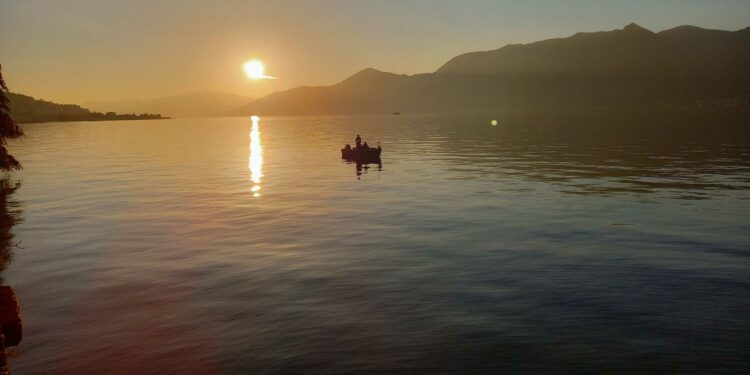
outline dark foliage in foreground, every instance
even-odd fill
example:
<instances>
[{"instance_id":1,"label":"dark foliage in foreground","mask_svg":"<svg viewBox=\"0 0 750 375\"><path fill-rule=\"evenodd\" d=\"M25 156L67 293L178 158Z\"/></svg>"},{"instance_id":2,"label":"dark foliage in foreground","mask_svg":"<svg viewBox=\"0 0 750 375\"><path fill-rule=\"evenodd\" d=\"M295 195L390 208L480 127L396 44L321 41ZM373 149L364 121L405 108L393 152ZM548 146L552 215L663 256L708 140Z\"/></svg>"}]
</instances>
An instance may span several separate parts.
<instances>
[{"instance_id":1,"label":"dark foliage in foreground","mask_svg":"<svg viewBox=\"0 0 750 375\"><path fill-rule=\"evenodd\" d=\"M7 95L7 87L2 76L2 68L0 65L0 170L6 170L20 169L22 164L7 152L6 145L7 139L17 138L24 135L23 131L16 124L10 114L10 102Z\"/></svg>"}]
</instances>

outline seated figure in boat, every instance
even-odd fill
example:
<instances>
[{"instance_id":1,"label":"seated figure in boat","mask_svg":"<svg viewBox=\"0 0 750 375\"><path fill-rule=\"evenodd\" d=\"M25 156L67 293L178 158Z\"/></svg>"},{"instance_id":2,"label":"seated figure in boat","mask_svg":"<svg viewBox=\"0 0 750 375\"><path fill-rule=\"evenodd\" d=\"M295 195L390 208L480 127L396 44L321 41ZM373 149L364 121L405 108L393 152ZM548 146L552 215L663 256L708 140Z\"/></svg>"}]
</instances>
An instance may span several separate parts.
<instances>
[{"instance_id":1,"label":"seated figure in boat","mask_svg":"<svg viewBox=\"0 0 750 375\"><path fill-rule=\"evenodd\" d=\"M350 151L352 149L350 145L351 144L346 144L345 149L345 150Z\"/></svg>"},{"instance_id":2,"label":"seated figure in boat","mask_svg":"<svg viewBox=\"0 0 750 375\"><path fill-rule=\"evenodd\" d=\"M369 148L369 147L366 141L365 141L363 145L362 144L363 149L368 150Z\"/></svg>"}]
</instances>

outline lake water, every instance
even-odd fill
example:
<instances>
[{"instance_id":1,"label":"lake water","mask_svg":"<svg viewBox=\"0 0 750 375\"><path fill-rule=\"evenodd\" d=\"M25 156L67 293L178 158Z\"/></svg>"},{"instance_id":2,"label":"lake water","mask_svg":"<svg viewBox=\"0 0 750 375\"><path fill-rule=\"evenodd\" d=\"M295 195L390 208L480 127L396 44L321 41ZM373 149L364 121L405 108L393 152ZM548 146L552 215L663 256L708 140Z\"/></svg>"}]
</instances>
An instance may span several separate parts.
<instances>
[{"instance_id":1,"label":"lake water","mask_svg":"<svg viewBox=\"0 0 750 375\"><path fill-rule=\"evenodd\" d=\"M261 118L254 132L250 118L190 119L24 125L27 136L9 146L25 168L12 176L22 184L11 197L22 221L11 229L18 244L1 277L15 288L23 306L25 337L10 365L16 374L174 374L326 372L489 372L493 371L618 372L742 372L750 369L750 143L747 115L663 114L645 112L634 114L605 113L426 115L294 118ZM358 165L341 161L339 149L359 132L373 146L379 140L384 148L382 164Z\"/></svg>"}]
</instances>

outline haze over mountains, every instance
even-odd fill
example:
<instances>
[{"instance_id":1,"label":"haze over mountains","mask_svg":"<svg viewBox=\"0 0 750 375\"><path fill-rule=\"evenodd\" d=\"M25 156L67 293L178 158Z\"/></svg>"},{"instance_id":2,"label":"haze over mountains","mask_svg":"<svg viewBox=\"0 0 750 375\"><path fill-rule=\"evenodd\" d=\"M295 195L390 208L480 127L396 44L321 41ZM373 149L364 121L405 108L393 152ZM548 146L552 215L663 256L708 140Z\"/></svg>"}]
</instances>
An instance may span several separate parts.
<instances>
[{"instance_id":1,"label":"haze over mountains","mask_svg":"<svg viewBox=\"0 0 750 375\"><path fill-rule=\"evenodd\" d=\"M147 119L170 117L206 117L226 115L226 112L236 108L249 100L246 96L204 91L152 99L130 100L113 102L95 101L84 103L84 106L73 104L60 104L15 93L9 93L11 111L15 119L20 123L39 122L85 121Z\"/></svg>"},{"instance_id":2,"label":"haze over mountains","mask_svg":"<svg viewBox=\"0 0 750 375\"><path fill-rule=\"evenodd\" d=\"M469 53L455 57L434 72L409 76L389 73L367 68L334 85L318 87L301 87L265 96L230 113L238 115L290 115L462 111L538 108L571 108L616 107L637 105L700 106L706 105L733 106L750 104L750 28L734 31L709 30L693 26L682 26L656 33L631 23L622 29L604 32L578 33L570 37L548 40L522 45L509 45L495 50Z\"/></svg>"},{"instance_id":3,"label":"haze over mountains","mask_svg":"<svg viewBox=\"0 0 750 375\"><path fill-rule=\"evenodd\" d=\"M165 116L174 117L206 117L223 115L227 112L247 103L250 99L244 96L233 94L209 91L202 91L157 98L116 101L91 101L83 103L83 106L99 111L106 112L112 111L120 113L159 113Z\"/></svg>"}]
</instances>

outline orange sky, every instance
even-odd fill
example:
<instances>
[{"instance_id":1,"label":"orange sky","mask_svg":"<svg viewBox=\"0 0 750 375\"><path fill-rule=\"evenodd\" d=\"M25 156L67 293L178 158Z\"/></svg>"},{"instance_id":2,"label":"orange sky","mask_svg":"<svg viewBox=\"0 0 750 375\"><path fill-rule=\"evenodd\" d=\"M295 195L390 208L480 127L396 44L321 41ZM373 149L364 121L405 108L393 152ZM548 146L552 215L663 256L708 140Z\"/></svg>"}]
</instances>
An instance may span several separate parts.
<instances>
[{"instance_id":1,"label":"orange sky","mask_svg":"<svg viewBox=\"0 0 750 375\"><path fill-rule=\"evenodd\" d=\"M342 0L291 1L175 0L154 1L140 0L0 0L0 58L6 79L12 91L63 103L80 103L90 100L109 100L156 97L193 91L212 90L258 97L274 91L304 85L320 85L334 83L366 67L409 74L433 71L453 56L467 51L493 49L509 43L526 42L572 34L578 31L612 30L633 21L656 31L683 24L731 30L747 27L750 22L750 0L720 0L709 2L696 0L634 1L609 1L413 0L352 1ZM280 79L250 82L243 74L242 64L251 57L265 61L268 74Z\"/></svg>"}]
</instances>

